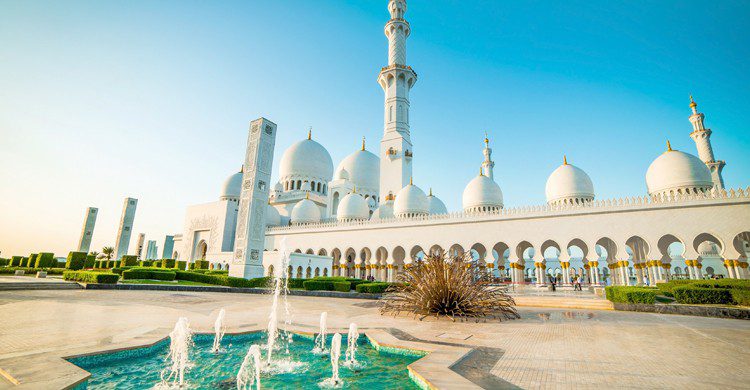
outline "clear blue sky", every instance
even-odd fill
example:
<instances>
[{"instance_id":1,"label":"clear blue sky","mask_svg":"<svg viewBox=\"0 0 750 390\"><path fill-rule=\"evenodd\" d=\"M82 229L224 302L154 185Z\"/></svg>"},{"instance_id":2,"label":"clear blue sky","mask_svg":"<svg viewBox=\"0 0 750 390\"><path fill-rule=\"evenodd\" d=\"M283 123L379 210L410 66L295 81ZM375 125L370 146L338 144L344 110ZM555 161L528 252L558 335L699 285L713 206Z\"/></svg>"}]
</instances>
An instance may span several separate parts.
<instances>
[{"instance_id":1,"label":"clear blue sky","mask_svg":"<svg viewBox=\"0 0 750 390\"><path fill-rule=\"evenodd\" d=\"M275 160L312 125L314 138L329 149L335 164L357 148L364 134L375 152L382 132L382 93L375 78L387 59L387 42L382 27L389 17L385 0L165 1L0 1L0 223L1 256L51 250L62 256L76 246L86 206L101 208L92 248L113 245L124 196L139 198L135 229L162 245L164 234L182 231L185 206L217 199L222 181L241 166L248 121L263 115L279 125ZM458 210L463 187L478 171L484 130L489 131L496 163L495 175L505 194L506 207L543 203L545 179L567 153L569 161L590 173L599 199L646 194L644 176L649 163L664 150L667 138L675 148L696 154L690 134L688 95L693 94L714 133L712 141L717 158L726 160L725 179L728 187L750 186L750 71L750 2L630 1L625 3L578 1L465 1L409 0L408 19L414 29L408 43L408 60L420 77L411 95L415 185L432 188L451 210Z\"/></svg>"}]
</instances>

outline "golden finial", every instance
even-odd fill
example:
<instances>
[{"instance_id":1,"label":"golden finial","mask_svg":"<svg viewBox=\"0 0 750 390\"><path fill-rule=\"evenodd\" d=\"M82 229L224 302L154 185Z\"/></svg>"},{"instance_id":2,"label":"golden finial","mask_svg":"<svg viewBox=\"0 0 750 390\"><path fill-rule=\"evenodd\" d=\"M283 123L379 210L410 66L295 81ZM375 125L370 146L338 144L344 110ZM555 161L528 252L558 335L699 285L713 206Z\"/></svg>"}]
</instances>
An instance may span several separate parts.
<instances>
[{"instance_id":1,"label":"golden finial","mask_svg":"<svg viewBox=\"0 0 750 390\"><path fill-rule=\"evenodd\" d=\"M310 193L308 190L306 193L306 199L310 200L309 199L309 195Z\"/></svg>"},{"instance_id":2,"label":"golden finial","mask_svg":"<svg viewBox=\"0 0 750 390\"><path fill-rule=\"evenodd\" d=\"M432 189L430 186L429 191L429 195L430 197L433 196Z\"/></svg>"},{"instance_id":3,"label":"golden finial","mask_svg":"<svg viewBox=\"0 0 750 390\"><path fill-rule=\"evenodd\" d=\"M479 172L479 176L483 176L483 170L481 166L480 165Z\"/></svg>"},{"instance_id":4,"label":"golden finial","mask_svg":"<svg viewBox=\"0 0 750 390\"><path fill-rule=\"evenodd\" d=\"M563 165L568 165L567 159L565 154L564 157Z\"/></svg>"},{"instance_id":5,"label":"golden finial","mask_svg":"<svg viewBox=\"0 0 750 390\"><path fill-rule=\"evenodd\" d=\"M362 149L360 150L365 151L365 138L363 135L362 140Z\"/></svg>"},{"instance_id":6,"label":"golden finial","mask_svg":"<svg viewBox=\"0 0 750 390\"><path fill-rule=\"evenodd\" d=\"M356 185L353 185L353 188L352 193L355 194L356 194Z\"/></svg>"},{"instance_id":7,"label":"golden finial","mask_svg":"<svg viewBox=\"0 0 750 390\"><path fill-rule=\"evenodd\" d=\"M488 146L489 141L488 136L486 130L485 132L485 137L484 141L486 146Z\"/></svg>"},{"instance_id":8,"label":"golden finial","mask_svg":"<svg viewBox=\"0 0 750 390\"><path fill-rule=\"evenodd\" d=\"M244 173L244 164L241 165L240 173Z\"/></svg>"},{"instance_id":9,"label":"golden finial","mask_svg":"<svg viewBox=\"0 0 750 390\"><path fill-rule=\"evenodd\" d=\"M409 185L413 185L413 177L410 177L410 181Z\"/></svg>"},{"instance_id":10,"label":"golden finial","mask_svg":"<svg viewBox=\"0 0 750 390\"><path fill-rule=\"evenodd\" d=\"M671 148L671 144L669 140L667 140L667 151L673 151L672 146Z\"/></svg>"},{"instance_id":11,"label":"golden finial","mask_svg":"<svg viewBox=\"0 0 750 390\"><path fill-rule=\"evenodd\" d=\"M693 96L691 94L690 96L690 102L691 100L690 107L692 108L697 107L697 103L693 100Z\"/></svg>"},{"instance_id":12,"label":"golden finial","mask_svg":"<svg viewBox=\"0 0 750 390\"><path fill-rule=\"evenodd\" d=\"M311 140L311 133L312 129L311 125L308 129L308 140Z\"/></svg>"}]
</instances>

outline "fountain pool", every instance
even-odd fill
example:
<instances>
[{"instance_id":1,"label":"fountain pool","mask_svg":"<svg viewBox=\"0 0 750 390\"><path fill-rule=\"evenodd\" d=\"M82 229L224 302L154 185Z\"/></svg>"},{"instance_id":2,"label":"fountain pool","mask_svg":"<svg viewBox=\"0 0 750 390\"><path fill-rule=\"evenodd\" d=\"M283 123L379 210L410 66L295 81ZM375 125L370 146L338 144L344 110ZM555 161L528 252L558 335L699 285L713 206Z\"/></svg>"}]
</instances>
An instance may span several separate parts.
<instances>
[{"instance_id":1,"label":"fountain pool","mask_svg":"<svg viewBox=\"0 0 750 390\"><path fill-rule=\"evenodd\" d=\"M67 360L91 373L88 383L80 388L95 389L151 389L158 385L169 354L170 339L165 339L151 346L115 352L71 358ZM236 389L236 376L251 345L265 346L267 342L267 332L255 332L243 334L226 334L222 340L222 349L217 353L213 351L214 334L197 334L193 336L194 345L190 350L190 365L185 372L183 389L199 389L209 388ZM409 376L406 366L424 356L422 352L403 349L396 353L376 350L366 337L359 337L357 344L357 367L355 371L342 365L339 370L339 377L343 385L337 388L398 389L419 389ZM312 389L327 388L322 383L331 377L331 359L329 355L313 354L314 340L312 336L292 334L293 342L289 343L289 355L283 347L273 351L273 359L290 359L304 363L292 373L261 373L261 389ZM261 361L265 362L266 348L260 348L263 354ZM345 346L348 341L345 335L342 342ZM329 336L328 345L332 342Z\"/></svg>"}]
</instances>

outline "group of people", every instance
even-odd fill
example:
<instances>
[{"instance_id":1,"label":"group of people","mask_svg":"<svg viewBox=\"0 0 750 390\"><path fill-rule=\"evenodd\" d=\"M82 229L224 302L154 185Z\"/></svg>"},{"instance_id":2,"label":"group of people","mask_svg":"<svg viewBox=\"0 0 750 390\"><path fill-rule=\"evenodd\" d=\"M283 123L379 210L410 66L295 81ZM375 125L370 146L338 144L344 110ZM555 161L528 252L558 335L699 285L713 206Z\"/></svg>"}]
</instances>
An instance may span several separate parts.
<instances>
[{"instance_id":1,"label":"group of people","mask_svg":"<svg viewBox=\"0 0 750 390\"><path fill-rule=\"evenodd\" d=\"M556 287L558 280L557 276L551 275L549 275L550 289L552 291L556 291ZM581 281L581 277L577 276L573 281L574 291L582 291Z\"/></svg>"}]
</instances>

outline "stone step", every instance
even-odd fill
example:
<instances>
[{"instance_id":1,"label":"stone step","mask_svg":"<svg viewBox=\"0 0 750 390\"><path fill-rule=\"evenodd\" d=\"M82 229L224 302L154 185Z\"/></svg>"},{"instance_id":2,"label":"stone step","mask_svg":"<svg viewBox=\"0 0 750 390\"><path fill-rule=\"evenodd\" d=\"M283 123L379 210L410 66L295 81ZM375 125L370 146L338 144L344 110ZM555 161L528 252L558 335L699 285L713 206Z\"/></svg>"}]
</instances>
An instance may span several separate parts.
<instances>
[{"instance_id":1,"label":"stone step","mask_svg":"<svg viewBox=\"0 0 750 390\"><path fill-rule=\"evenodd\" d=\"M554 308L577 309L608 310L615 310L612 302L602 299L581 298L569 297L553 297L545 296L541 297L537 296L513 296L517 306L522 307L537 307Z\"/></svg>"},{"instance_id":2,"label":"stone step","mask_svg":"<svg viewBox=\"0 0 750 390\"><path fill-rule=\"evenodd\" d=\"M22 283L0 283L0 291L30 290L64 290L79 289L82 287L76 283L44 282L24 282Z\"/></svg>"}]
</instances>

